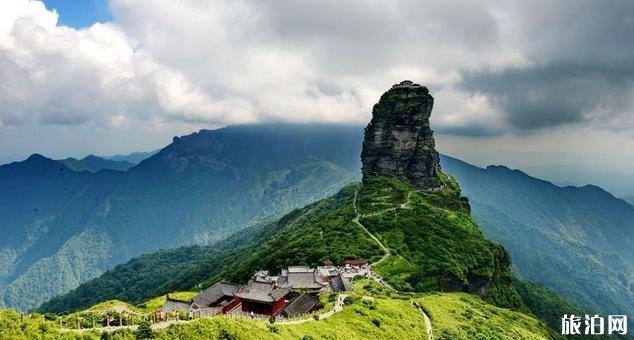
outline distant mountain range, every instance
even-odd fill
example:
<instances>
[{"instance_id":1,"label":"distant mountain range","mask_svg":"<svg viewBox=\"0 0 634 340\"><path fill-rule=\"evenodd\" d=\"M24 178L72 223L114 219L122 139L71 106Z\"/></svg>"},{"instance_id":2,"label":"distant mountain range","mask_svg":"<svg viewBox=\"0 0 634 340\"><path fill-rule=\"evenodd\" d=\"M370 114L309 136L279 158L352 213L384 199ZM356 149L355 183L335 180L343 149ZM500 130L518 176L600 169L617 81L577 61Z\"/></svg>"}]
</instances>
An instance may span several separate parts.
<instances>
[{"instance_id":1,"label":"distant mountain range","mask_svg":"<svg viewBox=\"0 0 634 340\"><path fill-rule=\"evenodd\" d=\"M125 172L107 169L77 172L56 161L35 155L24 161L0 166L0 228L4 237L0 238L0 303L23 309L33 307L55 295L66 292L135 256L160 249L190 244L210 244L248 225L273 217L326 196L359 177L362 132L356 127L283 125L231 127L175 138L173 143ZM542 283L581 304L621 313L631 307L634 276L632 272L634 207L596 187L560 187L504 167L479 168L443 155L442 164L444 172L454 175L471 202L473 216L487 237L504 245L511 255L515 270L521 277Z\"/></svg>"},{"instance_id":2,"label":"distant mountain range","mask_svg":"<svg viewBox=\"0 0 634 340\"><path fill-rule=\"evenodd\" d=\"M373 109L371 121L365 129L361 155L362 182L348 185L329 197L295 210L261 228L239 232L209 249L207 255L199 257L201 249L196 247L185 250L199 260L187 260L178 271L179 260L155 261L167 252L132 260L139 266L131 272L124 270L130 265L122 265L70 293L54 299L42 306L41 310L58 312L80 307L88 307L96 297L94 292L113 292L115 296L101 296L102 301L110 298L125 299L124 292L132 290L138 295L126 297L141 300L143 294L155 294L165 287L166 293L184 289L191 290L224 281L247 285L248 296L240 296L242 312L254 312L249 305L255 303L255 313L275 314L277 309L269 303L264 305L262 285L291 284L289 289L302 291L309 287L327 290L319 273L308 271L307 280L290 281L291 268L287 279L283 283L276 278L257 278L258 284L251 281L255 272L266 269L276 277L285 268L296 265L316 267L328 262L341 267L350 259L366 259L370 265L380 290L388 290L388 296L411 292L461 292L479 296L483 305L492 305L527 313L505 320L510 335L501 336L504 327L482 330L482 323L469 317L460 328L472 328L461 335L446 330L436 336L441 339L450 339L471 337L488 338L495 334L502 338L551 338L544 324L531 319L521 323L513 322L522 317L532 318L530 311L515 286L509 255L503 247L486 239L472 218L471 209L456 180L442 172L429 121L433 100L427 88L405 80L385 92ZM371 322L379 328L387 316L403 318L403 313L395 313L376 306L381 317ZM391 338L411 338L412 324L405 321L401 326L408 335L384 334ZM456 315L474 312L468 307L461 307L451 313ZM335 332L337 338L349 336L350 330ZM365 284L354 291L371 290L372 284ZM360 326L357 320L348 325L351 330ZM369 315L356 307L352 314ZM405 294L397 298L414 304ZM384 338L366 331L366 337ZM428 320L424 305L419 312ZM147 280L138 275L142 268L145 272ZM331 327L321 323L317 327L326 330ZM375 301L365 293L363 299ZM354 296L345 305L354 304ZM162 276L167 272L173 273L168 277ZM272 298L276 306L279 298ZM164 280L155 280L160 274ZM239 327L249 326L238 322Z\"/></svg>"},{"instance_id":3,"label":"distant mountain range","mask_svg":"<svg viewBox=\"0 0 634 340\"><path fill-rule=\"evenodd\" d=\"M118 161L128 162L130 163L137 164L146 159L154 155L161 150L155 150L148 152L135 152L128 154L123 155L105 156L101 157L109 160Z\"/></svg>"},{"instance_id":4,"label":"distant mountain range","mask_svg":"<svg viewBox=\"0 0 634 340\"><path fill-rule=\"evenodd\" d=\"M522 277L545 285L573 300L606 313L621 313L634 307L634 207L596 186L572 187L559 187L548 182L531 177L520 171L500 166L490 166L485 169L473 166L451 157L445 157L441 160L445 170L456 177L463 189L463 193L470 199L474 217L487 237L502 244L510 252L516 272Z\"/></svg>"},{"instance_id":5,"label":"distant mountain range","mask_svg":"<svg viewBox=\"0 0 634 340\"><path fill-rule=\"evenodd\" d=\"M358 155L360 151L360 129L341 126L295 126L266 125L233 127L211 131L206 129L188 136L174 138L174 142L156 154L124 172L103 168L114 161L92 162L91 158L78 161L87 171L36 154L23 161L0 166L0 263L0 304L21 309L31 308L56 295L74 288L117 264L141 254L186 244L207 244L223 238L248 225L304 205L331 194L356 178L359 165Z\"/></svg>"},{"instance_id":6,"label":"distant mountain range","mask_svg":"<svg viewBox=\"0 0 634 340\"><path fill-rule=\"evenodd\" d=\"M137 164L126 161L119 161L102 158L93 155L89 155L82 159L68 158L57 161L70 170L77 172L87 171L91 172L95 172L106 169L111 170L125 171Z\"/></svg>"}]
</instances>

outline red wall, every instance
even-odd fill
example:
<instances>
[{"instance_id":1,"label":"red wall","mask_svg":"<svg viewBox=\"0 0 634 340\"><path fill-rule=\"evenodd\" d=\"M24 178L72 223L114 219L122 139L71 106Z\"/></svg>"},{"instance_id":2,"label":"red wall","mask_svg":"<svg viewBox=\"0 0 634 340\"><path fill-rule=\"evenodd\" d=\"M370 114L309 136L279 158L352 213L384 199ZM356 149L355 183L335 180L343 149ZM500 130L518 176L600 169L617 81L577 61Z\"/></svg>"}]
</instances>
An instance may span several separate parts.
<instances>
[{"instance_id":1,"label":"red wall","mask_svg":"<svg viewBox=\"0 0 634 340\"><path fill-rule=\"evenodd\" d=\"M272 313L270 314L274 314L283 308L285 304L285 299L283 298L273 304L272 309Z\"/></svg>"},{"instance_id":2,"label":"red wall","mask_svg":"<svg viewBox=\"0 0 634 340\"><path fill-rule=\"evenodd\" d=\"M242 300L242 311L248 313L252 311L257 314L271 315L275 313L283 308L285 304L285 300L283 298L272 304L268 304L260 303L244 300Z\"/></svg>"},{"instance_id":3,"label":"red wall","mask_svg":"<svg viewBox=\"0 0 634 340\"><path fill-rule=\"evenodd\" d=\"M231 310L237 306L240 302L240 299L236 297L227 305L222 309L223 314L224 313Z\"/></svg>"}]
</instances>

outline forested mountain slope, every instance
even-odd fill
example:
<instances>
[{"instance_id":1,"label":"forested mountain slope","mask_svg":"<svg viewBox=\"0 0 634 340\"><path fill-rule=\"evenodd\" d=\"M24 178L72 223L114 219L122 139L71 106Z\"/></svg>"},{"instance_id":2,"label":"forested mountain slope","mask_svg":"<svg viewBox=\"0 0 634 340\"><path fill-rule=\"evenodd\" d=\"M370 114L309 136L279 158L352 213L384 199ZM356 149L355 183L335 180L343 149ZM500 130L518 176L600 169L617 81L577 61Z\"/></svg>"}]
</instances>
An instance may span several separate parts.
<instances>
[{"instance_id":1,"label":"forested mountain slope","mask_svg":"<svg viewBox=\"0 0 634 340\"><path fill-rule=\"evenodd\" d=\"M206 130L187 136L174 138L173 142L158 153L125 172L109 170L76 172L54 160L35 155L24 161L0 166L0 230L4 236L0 239L0 305L26 309L74 288L117 264L144 253L189 244L208 244L223 238L248 225L325 197L355 179L359 161L349 155L360 153L357 128L337 126L262 125L230 127L212 131Z\"/></svg>"},{"instance_id":2,"label":"forested mountain slope","mask_svg":"<svg viewBox=\"0 0 634 340\"><path fill-rule=\"evenodd\" d=\"M220 243L207 258L196 262L161 287L154 287L154 291L184 290L217 282L222 279L244 284L257 269L277 271L289 265L317 266L328 260L341 265L345 259L363 258L376 263L373 267L398 291L420 292L431 291L454 291L474 293L501 306L516 308L523 307L520 297L514 289L509 257L504 248L487 240L471 218L469 205L455 180L442 173L429 122L433 100L427 89L419 85L404 82L388 90L374 107L372 120L365 130L362 157L363 181L361 185L348 185L337 194L286 215L277 222L249 232L237 248L225 247ZM60 311L82 307L79 303L93 291L85 285L65 296L43 306L43 310ZM153 157L139 165L171 158L168 153L162 158ZM125 296L110 296L119 300ZM145 298L137 295L132 300Z\"/></svg>"},{"instance_id":3,"label":"forested mountain slope","mask_svg":"<svg viewBox=\"0 0 634 340\"><path fill-rule=\"evenodd\" d=\"M119 161L107 159L92 155L90 155L81 159L69 158L58 160L62 165L71 170L78 172L87 171L92 172L96 172L100 170L107 169L112 170L125 171L137 164L126 161Z\"/></svg>"},{"instance_id":4,"label":"forested mountain slope","mask_svg":"<svg viewBox=\"0 0 634 340\"><path fill-rule=\"evenodd\" d=\"M532 310L549 323L553 330L557 328L551 313L574 307L573 313L580 309L540 286L515 280L511 268L511 260L504 247L486 239L473 219L469 200L463 196L456 179L442 171L428 119L433 105L433 99L426 88L405 80L388 90L374 107L372 120L366 129L361 156L363 178L361 184L348 185L332 196L291 212L275 222L249 228L209 248L191 248L192 257L184 256L186 249L161 252L135 259L80 287L43 305L41 310L57 312L77 310L105 299L119 299L137 303L154 296L174 291L193 290L224 280L244 285L258 269L277 272L290 265L317 266L328 260L341 265L345 259L368 259L378 276L377 281L391 292L416 294L434 292L465 292L485 300L478 308L479 313L490 309L489 304L527 314ZM457 307L449 313L461 313L465 318L458 328L444 324L443 337L468 338L482 332L481 323L471 325L474 312L470 308L479 304L466 298L448 302ZM492 185L480 178L481 190L489 189ZM533 330L535 337L543 336L543 328ZM528 184L529 189L549 182ZM452 173L460 177L460 169L453 168ZM161 280L147 280L155 273ZM181 271L173 265L183 261ZM547 297L542 303L536 296ZM485 333L498 334L500 330ZM106 293L94 296L97 291Z\"/></svg>"},{"instance_id":5,"label":"forested mountain slope","mask_svg":"<svg viewBox=\"0 0 634 340\"><path fill-rule=\"evenodd\" d=\"M184 227L154 228L158 221L165 218L170 202L158 208L147 207L143 216L126 229L109 234L96 213L114 205L130 214L138 208L135 202L151 196L177 197L196 206L202 205L206 195L190 199L199 189L176 191L177 164L189 164L182 169L199 166L192 164L206 161L201 157L173 156L179 148L175 145L159 159L150 158L145 170L130 169L125 182L120 172L102 171L96 174L61 171L58 163L47 163L42 156L34 156L25 162L0 167L7 175L2 177L17 176L18 181L5 181L0 192L4 205L0 209L4 236L0 241L0 294L4 303L16 306L34 306L29 300L38 301L68 290L132 256L162 248L212 240L205 230L224 216L231 216L232 204L216 210L200 208L214 217L208 221L169 222ZM563 188L502 167L477 168L449 157L442 157L443 171L455 176L461 184L464 195L470 198L473 216L487 237L499 242L509 250L516 270L522 277L540 282L581 304L593 305L603 312L605 307L622 310L624 303L633 299L620 299L619 296L631 296L631 234L632 207L595 187ZM332 163L345 170L342 183L358 174L361 134L356 128L331 129L332 134L323 134L324 138L310 137L303 140L303 144L314 143L303 155L315 155L313 167L298 167L293 176L283 169L289 184L294 176L320 178L330 184ZM230 147L236 143L246 143L248 139L241 139L240 131L248 135L260 130L262 135L253 148L266 138L278 140L278 150L283 150L284 137L274 128L238 127L233 130L203 131L202 135L222 132L236 137L223 136L224 154L216 159L235 157L228 152L242 152L242 147ZM261 209L269 211L292 192L283 188L278 180L271 180L269 190L259 190L259 198L264 198ZM152 246L126 246L108 255L112 246L111 238L127 234L141 241L152 240ZM323 185L311 180L296 187L302 189L305 204L310 201L310 190ZM171 183L167 188L148 190L152 183ZM276 164L263 156L245 168L261 163ZM218 237L226 236L236 229L226 225ZM59 277L51 276L47 268L61 267ZM272 200L266 195L271 192L287 193ZM56 285L35 287L35 283L50 281ZM330 153L332 158L328 165L318 159L326 158ZM259 219L271 215L266 213L252 213ZM142 234L135 233L132 226L141 225ZM214 172L209 181L224 174ZM163 198L152 202L159 204L167 201ZM46 295L38 296L37 291L46 291ZM78 253L83 246L90 251ZM283 159L284 155L276 154L277 160ZM125 226L122 222L107 224Z\"/></svg>"},{"instance_id":6,"label":"forested mountain slope","mask_svg":"<svg viewBox=\"0 0 634 340\"><path fill-rule=\"evenodd\" d=\"M474 217L487 237L504 245L509 251L513 260L515 271L522 277L545 285L581 304L592 306L604 313L617 313L634 308L634 216L634 207L595 186L575 187L558 187L548 182L531 177L520 171L500 166L490 166L485 169L479 168L449 157L443 157L444 169L458 180L471 203Z\"/></svg>"}]
</instances>

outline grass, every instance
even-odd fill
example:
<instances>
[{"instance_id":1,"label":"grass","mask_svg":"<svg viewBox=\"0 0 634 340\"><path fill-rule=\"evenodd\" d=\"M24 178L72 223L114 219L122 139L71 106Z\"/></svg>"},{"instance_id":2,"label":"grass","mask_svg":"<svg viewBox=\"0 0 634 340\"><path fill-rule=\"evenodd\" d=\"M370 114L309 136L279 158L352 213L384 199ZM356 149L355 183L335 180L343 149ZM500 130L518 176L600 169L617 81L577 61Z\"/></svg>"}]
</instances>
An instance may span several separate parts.
<instances>
[{"instance_id":1,"label":"grass","mask_svg":"<svg viewBox=\"0 0 634 340\"><path fill-rule=\"evenodd\" d=\"M431 319L435 338L439 340L476 339L550 339L549 331L544 323L522 313L494 306L485 302L473 295L461 293L432 293L416 299Z\"/></svg>"},{"instance_id":2,"label":"grass","mask_svg":"<svg viewBox=\"0 0 634 340\"><path fill-rule=\"evenodd\" d=\"M157 334L158 339L186 338L191 339L219 339L225 334L225 338L244 339L366 339L426 339L426 333L422 316L412 305L410 301L401 299L389 298L385 289L373 281L365 280L356 280L353 284L356 291L347 298L344 310L330 317L316 321L312 320L301 324L288 324L278 323L272 325L266 321L257 321L246 319L235 320L224 317L219 317L198 320L190 323L171 326ZM325 306L324 311L332 309L333 302L329 301L329 294L325 294L321 299Z\"/></svg>"},{"instance_id":3,"label":"grass","mask_svg":"<svg viewBox=\"0 0 634 340\"><path fill-rule=\"evenodd\" d=\"M376 267L377 272L392 286L399 291L414 292L441 291L466 291L480 294L501 307L523 308L521 299L511 285L513 279L510 264L510 259L504 248L487 240L471 217L468 202L461 197L459 187L453 178L441 174L441 178L445 185L442 190L435 192L418 192L406 182L393 177L373 177L364 182L359 192L358 200L361 213L368 214L387 207L392 208L380 214L363 216L360 221L391 250L392 256L386 261Z\"/></svg>"},{"instance_id":4,"label":"grass","mask_svg":"<svg viewBox=\"0 0 634 340\"><path fill-rule=\"evenodd\" d=\"M84 312L91 313L89 312L96 313L104 313L110 311L128 311L140 314L144 311L136 307L124 302L117 300L110 300L98 304L91 307Z\"/></svg>"},{"instance_id":5,"label":"grass","mask_svg":"<svg viewBox=\"0 0 634 340\"><path fill-rule=\"evenodd\" d=\"M373 281L362 279L353 281L355 291L347 297L344 310L328 318L297 324L271 323L262 320L236 319L221 316L199 319L191 322L174 324L164 329L154 331L154 339L344 339L348 340L363 339L427 339L424 320L419 310L412 305L416 301L431 318L435 339L549 339L547 326L534 318L521 313L494 306L473 295L461 293L400 294L390 291ZM40 314L33 314L20 321L20 315L14 311L2 311L0 317L0 338L16 340L29 339L100 339L101 335L93 330L84 333L60 332L54 320L48 320ZM134 331L122 329L109 334L109 339L131 340L135 338ZM102 310L122 305L116 301L109 301L92 307L88 310ZM332 308L329 293L321 297L327 311ZM192 291L169 294L181 298L192 296ZM162 297L148 301L146 309L156 305Z\"/></svg>"},{"instance_id":6,"label":"grass","mask_svg":"<svg viewBox=\"0 0 634 340\"><path fill-rule=\"evenodd\" d=\"M361 228L353 223L355 192L359 189L358 200L362 214L389 208L393 209L379 215L361 218L361 222L391 250L392 256L375 268L400 293L392 292L370 280L354 280L355 292L347 298L344 310L326 319L293 324L271 324L266 321L230 318L221 316L172 325L155 333L157 339L426 339L423 316L412 304L417 301L433 320L435 339L548 339L548 331L544 324L525 314L494 306L473 295L458 293L435 293L424 295L419 293L434 291L468 291L474 293L487 288L486 300L499 306L519 309L524 307L512 283L510 260L503 248L485 239L470 215L469 203L460 197L460 189L452 178L444 177L446 189L431 193L418 193L407 183L394 178L382 177L365 182L362 186L349 185L333 196L292 212L266 228L250 242L237 251L230 251L201 262L194 268L186 271L164 291L190 289L199 285L208 286L222 279L245 283L256 269L279 269L292 264L317 265L329 260L339 263L348 258L365 258L375 262L383 253ZM66 324L73 325L79 322L83 327L104 324L105 317L90 311L105 311L126 323L134 324L140 317L128 319L110 311L116 307L150 313L159 308L166 299L163 295L135 307L116 301L108 301L66 318ZM18 326L26 329L32 338L55 339L66 337L54 330L55 326L41 319ZM325 310L331 309L334 303L333 294L320 298ZM182 291L169 295L185 301L193 296L194 292ZM122 330L113 335L118 339L133 339L133 332ZM84 339L97 339L99 334L85 333Z\"/></svg>"}]
</instances>

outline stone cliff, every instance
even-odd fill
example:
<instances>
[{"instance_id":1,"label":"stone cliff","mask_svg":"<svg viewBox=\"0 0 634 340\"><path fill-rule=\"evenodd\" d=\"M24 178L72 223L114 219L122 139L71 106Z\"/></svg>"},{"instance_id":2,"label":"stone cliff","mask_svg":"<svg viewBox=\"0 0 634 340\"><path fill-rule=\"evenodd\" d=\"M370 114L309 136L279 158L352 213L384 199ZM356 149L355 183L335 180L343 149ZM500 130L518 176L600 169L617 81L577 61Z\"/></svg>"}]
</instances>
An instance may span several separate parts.
<instances>
[{"instance_id":1,"label":"stone cliff","mask_svg":"<svg viewBox=\"0 0 634 340\"><path fill-rule=\"evenodd\" d=\"M426 87L411 82L406 80L394 86L382 95L378 103L374 105L372 119L365 131L365 135L361 157L362 161L362 170L364 182L369 176L393 176L408 179L418 190L427 190L440 186L440 170L439 155L435 148L434 138L429 122L434 100Z\"/></svg>"}]
</instances>

